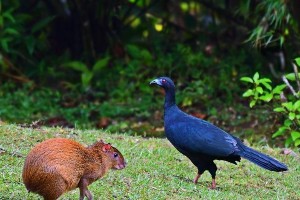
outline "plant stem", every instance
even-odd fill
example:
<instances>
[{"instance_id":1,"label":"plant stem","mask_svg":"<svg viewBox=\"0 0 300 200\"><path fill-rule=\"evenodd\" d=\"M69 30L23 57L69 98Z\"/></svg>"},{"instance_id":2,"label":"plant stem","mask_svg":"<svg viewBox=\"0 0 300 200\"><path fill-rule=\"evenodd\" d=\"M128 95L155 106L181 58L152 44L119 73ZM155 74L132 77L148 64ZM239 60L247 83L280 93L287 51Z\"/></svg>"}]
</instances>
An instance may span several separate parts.
<instances>
[{"instance_id":1,"label":"plant stem","mask_svg":"<svg viewBox=\"0 0 300 200\"><path fill-rule=\"evenodd\" d=\"M292 63L295 74L296 81L298 86L298 92L300 92L300 81L299 77L298 70L297 66L293 63Z\"/></svg>"},{"instance_id":2,"label":"plant stem","mask_svg":"<svg viewBox=\"0 0 300 200\"><path fill-rule=\"evenodd\" d=\"M288 87L294 96L298 98L299 97L297 93L296 93L294 89L290 84L286 77L284 76L282 76L282 79L283 81Z\"/></svg>"}]
</instances>

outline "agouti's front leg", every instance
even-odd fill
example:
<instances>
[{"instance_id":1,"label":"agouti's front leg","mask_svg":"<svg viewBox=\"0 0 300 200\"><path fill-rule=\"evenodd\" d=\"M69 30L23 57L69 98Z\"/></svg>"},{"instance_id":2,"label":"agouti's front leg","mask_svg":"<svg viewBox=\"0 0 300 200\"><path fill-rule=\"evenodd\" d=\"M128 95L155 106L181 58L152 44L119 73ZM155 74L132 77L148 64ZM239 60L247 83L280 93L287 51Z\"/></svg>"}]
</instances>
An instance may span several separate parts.
<instances>
[{"instance_id":1,"label":"agouti's front leg","mask_svg":"<svg viewBox=\"0 0 300 200\"><path fill-rule=\"evenodd\" d=\"M88 180L84 178L81 178L79 184L78 184L80 191L80 200L83 200L85 196L89 199L87 200L93 200L93 197L91 193L90 192L87 187L89 184Z\"/></svg>"}]
</instances>

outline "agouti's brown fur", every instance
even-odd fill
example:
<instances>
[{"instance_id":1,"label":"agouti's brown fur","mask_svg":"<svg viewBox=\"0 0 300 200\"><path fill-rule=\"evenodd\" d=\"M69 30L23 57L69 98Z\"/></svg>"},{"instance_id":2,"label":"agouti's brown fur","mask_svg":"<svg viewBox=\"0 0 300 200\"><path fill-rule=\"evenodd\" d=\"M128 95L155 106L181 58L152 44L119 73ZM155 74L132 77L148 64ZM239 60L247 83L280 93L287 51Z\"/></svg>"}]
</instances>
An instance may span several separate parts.
<instances>
[{"instance_id":1,"label":"agouti's brown fur","mask_svg":"<svg viewBox=\"0 0 300 200\"><path fill-rule=\"evenodd\" d=\"M57 138L53 139L49 139L37 145L31 150L26 159L25 162L22 175L23 181L28 191L40 194L46 200L54 200L61 196L64 193L79 187L80 191L80 200L83 200L85 196L90 200L93 198L87 187L90 184L105 175L109 169L123 169L125 166L124 158L120 152L109 144L105 144L102 140L90 146L85 147L73 140L62 138Z\"/></svg>"}]
</instances>

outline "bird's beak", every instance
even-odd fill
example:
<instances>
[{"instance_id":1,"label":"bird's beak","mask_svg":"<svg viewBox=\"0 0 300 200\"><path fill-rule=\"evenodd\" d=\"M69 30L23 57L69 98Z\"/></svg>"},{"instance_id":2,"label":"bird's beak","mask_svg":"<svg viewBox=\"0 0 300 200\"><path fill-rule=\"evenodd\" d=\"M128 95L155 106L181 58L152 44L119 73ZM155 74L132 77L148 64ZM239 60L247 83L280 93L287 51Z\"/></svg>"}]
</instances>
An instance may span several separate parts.
<instances>
[{"instance_id":1,"label":"bird's beak","mask_svg":"<svg viewBox=\"0 0 300 200\"><path fill-rule=\"evenodd\" d=\"M160 86L161 86L161 83L159 79L155 79L151 81L150 84L153 85L151 84L156 84Z\"/></svg>"}]
</instances>

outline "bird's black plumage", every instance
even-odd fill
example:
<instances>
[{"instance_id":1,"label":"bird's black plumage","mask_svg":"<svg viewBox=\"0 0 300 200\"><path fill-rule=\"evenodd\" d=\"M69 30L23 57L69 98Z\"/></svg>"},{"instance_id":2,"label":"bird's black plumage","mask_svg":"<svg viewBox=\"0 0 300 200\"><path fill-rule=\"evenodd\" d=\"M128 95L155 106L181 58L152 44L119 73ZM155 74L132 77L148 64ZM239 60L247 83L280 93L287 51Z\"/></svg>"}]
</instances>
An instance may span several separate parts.
<instances>
[{"instance_id":1,"label":"bird's black plumage","mask_svg":"<svg viewBox=\"0 0 300 200\"><path fill-rule=\"evenodd\" d=\"M168 139L178 151L187 156L198 169L198 173L194 181L196 184L201 174L206 170L208 170L212 176L213 180L212 184L212 188L216 188L215 179L217 168L213 160L224 160L236 164L237 161L240 161L241 157L245 158L261 167L269 170L278 172L287 170L287 166L277 160L248 147L243 144L240 139L228 133L208 122L187 114L178 108L175 101L175 86L172 80L167 77L160 77L150 82L150 84L157 84L165 90L164 117L164 126L166 135Z\"/></svg>"}]
</instances>

